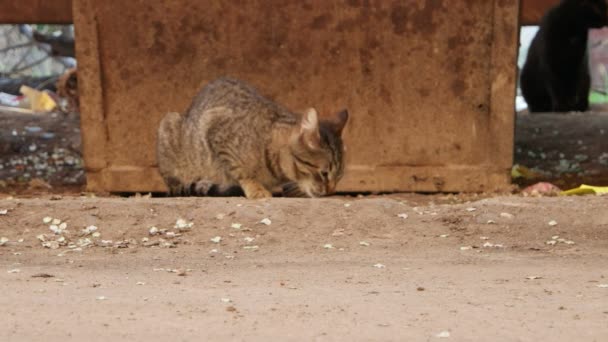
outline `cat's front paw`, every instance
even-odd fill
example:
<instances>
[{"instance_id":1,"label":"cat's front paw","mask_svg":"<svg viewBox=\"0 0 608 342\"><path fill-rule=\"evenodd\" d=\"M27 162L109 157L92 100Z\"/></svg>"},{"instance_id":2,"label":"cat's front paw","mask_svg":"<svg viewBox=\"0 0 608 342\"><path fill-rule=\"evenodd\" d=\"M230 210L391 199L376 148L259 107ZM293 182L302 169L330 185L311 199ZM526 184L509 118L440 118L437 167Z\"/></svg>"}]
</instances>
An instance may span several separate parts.
<instances>
[{"instance_id":1,"label":"cat's front paw","mask_svg":"<svg viewBox=\"0 0 608 342\"><path fill-rule=\"evenodd\" d=\"M260 189L250 193L246 193L246 197L249 199L257 199L270 198L272 197L272 193L265 189Z\"/></svg>"},{"instance_id":2,"label":"cat's front paw","mask_svg":"<svg viewBox=\"0 0 608 342\"><path fill-rule=\"evenodd\" d=\"M272 197L272 193L269 191L261 184L256 181L250 180L244 180L239 182L245 194L248 199L259 199L268 198Z\"/></svg>"}]
</instances>

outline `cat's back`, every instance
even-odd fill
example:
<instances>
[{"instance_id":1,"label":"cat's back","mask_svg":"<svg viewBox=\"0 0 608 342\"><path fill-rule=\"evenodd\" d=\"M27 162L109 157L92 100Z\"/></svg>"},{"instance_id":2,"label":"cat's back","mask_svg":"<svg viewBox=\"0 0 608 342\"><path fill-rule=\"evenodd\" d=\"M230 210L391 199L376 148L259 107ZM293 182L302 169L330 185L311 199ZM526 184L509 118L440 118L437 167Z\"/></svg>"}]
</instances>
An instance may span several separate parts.
<instances>
[{"instance_id":1,"label":"cat's back","mask_svg":"<svg viewBox=\"0 0 608 342\"><path fill-rule=\"evenodd\" d=\"M261 95L258 91L248 84L241 80L224 77L213 81L204 86L194 99L188 111L189 114L201 114L208 110L219 108L224 108L234 112L259 111L261 110L266 111L281 110L278 106L271 101Z\"/></svg>"}]
</instances>

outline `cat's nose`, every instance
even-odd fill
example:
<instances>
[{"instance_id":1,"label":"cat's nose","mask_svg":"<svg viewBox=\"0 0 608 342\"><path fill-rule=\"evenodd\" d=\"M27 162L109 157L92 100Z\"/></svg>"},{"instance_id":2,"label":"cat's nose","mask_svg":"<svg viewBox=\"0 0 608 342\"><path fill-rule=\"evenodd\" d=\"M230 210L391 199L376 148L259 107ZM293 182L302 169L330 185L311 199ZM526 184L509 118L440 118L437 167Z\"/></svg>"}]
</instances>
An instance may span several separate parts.
<instances>
[{"instance_id":1,"label":"cat's nose","mask_svg":"<svg viewBox=\"0 0 608 342\"><path fill-rule=\"evenodd\" d=\"M336 186L335 182L331 182L327 184L326 189L327 193L330 194L335 192L335 188Z\"/></svg>"}]
</instances>

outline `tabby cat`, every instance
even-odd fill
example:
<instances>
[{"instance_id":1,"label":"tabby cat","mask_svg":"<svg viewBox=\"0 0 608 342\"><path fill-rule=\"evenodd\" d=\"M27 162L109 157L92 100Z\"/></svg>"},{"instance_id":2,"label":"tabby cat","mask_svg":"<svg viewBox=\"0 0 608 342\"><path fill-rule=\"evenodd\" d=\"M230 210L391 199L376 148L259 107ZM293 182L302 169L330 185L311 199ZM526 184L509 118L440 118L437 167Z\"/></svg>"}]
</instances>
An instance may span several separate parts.
<instances>
[{"instance_id":1,"label":"tabby cat","mask_svg":"<svg viewBox=\"0 0 608 342\"><path fill-rule=\"evenodd\" d=\"M557 6L549 10L543 18L538 32L531 43L526 61L521 73L521 86L522 92L531 112L553 112L586 111L589 106L588 100L590 88L590 80L587 49L588 29L593 28L599 28L608 24L607 4L605 0L562 0Z\"/></svg>"},{"instance_id":2,"label":"tabby cat","mask_svg":"<svg viewBox=\"0 0 608 342\"><path fill-rule=\"evenodd\" d=\"M241 81L222 77L206 85L197 95L185 115L173 112L167 114L161 122L158 131L157 158L160 173L172 195L194 195L223 196L244 193L247 198L260 198L271 197L273 190L283 188L285 192L313 197L326 195L333 192L344 171L342 131L348 119L348 111L341 111L329 120L320 120L315 109L308 109L302 114L293 113L259 94L255 89Z\"/></svg>"}]
</instances>

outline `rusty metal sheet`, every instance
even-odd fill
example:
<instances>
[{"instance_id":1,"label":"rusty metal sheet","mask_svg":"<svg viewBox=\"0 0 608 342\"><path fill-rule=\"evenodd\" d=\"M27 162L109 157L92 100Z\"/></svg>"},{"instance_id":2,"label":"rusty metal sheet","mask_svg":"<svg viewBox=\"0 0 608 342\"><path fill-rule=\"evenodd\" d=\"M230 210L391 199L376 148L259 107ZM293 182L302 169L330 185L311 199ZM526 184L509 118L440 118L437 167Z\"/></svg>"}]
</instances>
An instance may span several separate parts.
<instances>
[{"instance_id":1,"label":"rusty metal sheet","mask_svg":"<svg viewBox=\"0 0 608 342\"><path fill-rule=\"evenodd\" d=\"M313 106L326 113L348 107L352 117L344 134L348 149L346 174L339 191L477 191L506 187L512 154L518 0L456 2L443 0L371 1L280 1L161 1L75 0L75 18L79 67L90 67L92 71L81 77L84 154L90 189L113 191L148 191L164 189L155 169L155 134L157 125L166 111L184 111L201 85L222 75L240 78L256 86L260 91L295 110Z\"/></svg>"},{"instance_id":2,"label":"rusty metal sheet","mask_svg":"<svg viewBox=\"0 0 608 342\"><path fill-rule=\"evenodd\" d=\"M521 25L538 25L547 10L556 5L561 1L559 0L522 0L521 7Z\"/></svg>"},{"instance_id":3,"label":"rusty metal sheet","mask_svg":"<svg viewBox=\"0 0 608 342\"><path fill-rule=\"evenodd\" d=\"M68 24L72 22L72 0L4 0L0 2L0 23L8 24L15 23L36 23L59 24Z\"/></svg>"}]
</instances>

